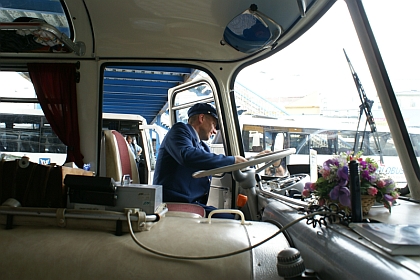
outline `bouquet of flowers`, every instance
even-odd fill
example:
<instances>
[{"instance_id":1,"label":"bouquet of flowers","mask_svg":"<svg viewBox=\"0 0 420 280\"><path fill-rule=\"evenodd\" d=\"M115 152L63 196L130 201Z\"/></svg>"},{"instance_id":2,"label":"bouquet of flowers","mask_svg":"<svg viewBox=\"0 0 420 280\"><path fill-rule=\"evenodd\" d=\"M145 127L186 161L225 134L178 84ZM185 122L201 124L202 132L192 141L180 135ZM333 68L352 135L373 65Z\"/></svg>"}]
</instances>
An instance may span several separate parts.
<instances>
[{"instance_id":1,"label":"bouquet of flowers","mask_svg":"<svg viewBox=\"0 0 420 280\"><path fill-rule=\"evenodd\" d=\"M382 203L391 212L392 203L399 197L399 193L395 188L395 184L393 180L383 174L377 173L378 164L371 158L362 159L362 153L360 152L355 155L351 152L335 155L330 159L324 162L322 167L319 170L319 174L322 175L315 183L307 182L302 193L303 197L308 197L312 194L317 198L320 206L329 202L338 203L347 207L351 207L350 199L349 178L349 169L348 165L351 160L356 160L358 163L360 182L361 195L367 195L375 198L376 202Z\"/></svg>"}]
</instances>

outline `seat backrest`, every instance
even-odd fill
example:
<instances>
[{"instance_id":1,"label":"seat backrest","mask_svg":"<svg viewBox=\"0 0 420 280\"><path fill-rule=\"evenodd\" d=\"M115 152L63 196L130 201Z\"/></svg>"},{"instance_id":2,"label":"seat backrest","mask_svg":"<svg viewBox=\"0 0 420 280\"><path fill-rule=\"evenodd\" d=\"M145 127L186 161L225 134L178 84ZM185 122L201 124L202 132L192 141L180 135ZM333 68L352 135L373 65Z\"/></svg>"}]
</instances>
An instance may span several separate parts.
<instances>
[{"instance_id":1,"label":"seat backrest","mask_svg":"<svg viewBox=\"0 0 420 280\"><path fill-rule=\"evenodd\" d=\"M170 202L165 204L167 204L168 211L172 211L181 212L191 213L199 215L201 217L205 217L206 215L205 209L201 206L197 204L181 203Z\"/></svg>"},{"instance_id":2,"label":"seat backrest","mask_svg":"<svg viewBox=\"0 0 420 280\"><path fill-rule=\"evenodd\" d=\"M123 136L117 131L113 130L105 130L104 132L105 142L104 140L105 149L105 153L106 177L111 177L117 182L121 181L123 175L129 174L133 184L139 184L139 176L135 159L133 154L130 149L127 142Z\"/></svg>"}]
</instances>

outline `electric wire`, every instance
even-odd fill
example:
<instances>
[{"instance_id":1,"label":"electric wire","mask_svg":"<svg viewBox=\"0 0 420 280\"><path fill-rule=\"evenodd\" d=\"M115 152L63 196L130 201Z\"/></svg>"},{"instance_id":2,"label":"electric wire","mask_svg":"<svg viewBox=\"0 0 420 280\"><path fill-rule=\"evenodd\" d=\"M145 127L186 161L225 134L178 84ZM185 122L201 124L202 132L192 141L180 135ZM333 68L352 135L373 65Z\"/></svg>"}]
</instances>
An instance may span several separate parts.
<instances>
[{"instance_id":1,"label":"electric wire","mask_svg":"<svg viewBox=\"0 0 420 280\"><path fill-rule=\"evenodd\" d=\"M207 256L201 256L203 257L195 256L181 256L173 255L157 251L146 246L141 243L136 237L134 233L129 219L130 219L131 211L127 211L128 226L129 228L130 234L135 243L145 250L151 253L164 257L183 260L206 260L222 258L228 257L242 253L253 249L267 242L275 237L284 231L288 228L304 219L317 215L327 214L330 215L334 215L336 214L326 211L322 211L310 213L299 218L291 222L285 226L280 229L280 230L264 240L246 248L235 251L229 253Z\"/></svg>"}]
</instances>

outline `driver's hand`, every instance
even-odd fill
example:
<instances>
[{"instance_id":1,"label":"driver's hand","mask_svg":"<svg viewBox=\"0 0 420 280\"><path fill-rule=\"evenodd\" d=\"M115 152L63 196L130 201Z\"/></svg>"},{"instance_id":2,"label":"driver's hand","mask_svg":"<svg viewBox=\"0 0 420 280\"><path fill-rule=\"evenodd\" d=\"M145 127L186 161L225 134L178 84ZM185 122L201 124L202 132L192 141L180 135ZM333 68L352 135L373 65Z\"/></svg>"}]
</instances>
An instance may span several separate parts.
<instances>
[{"instance_id":1,"label":"driver's hand","mask_svg":"<svg viewBox=\"0 0 420 280\"><path fill-rule=\"evenodd\" d=\"M238 163L246 162L249 161L245 158L241 156L235 156L235 164Z\"/></svg>"}]
</instances>

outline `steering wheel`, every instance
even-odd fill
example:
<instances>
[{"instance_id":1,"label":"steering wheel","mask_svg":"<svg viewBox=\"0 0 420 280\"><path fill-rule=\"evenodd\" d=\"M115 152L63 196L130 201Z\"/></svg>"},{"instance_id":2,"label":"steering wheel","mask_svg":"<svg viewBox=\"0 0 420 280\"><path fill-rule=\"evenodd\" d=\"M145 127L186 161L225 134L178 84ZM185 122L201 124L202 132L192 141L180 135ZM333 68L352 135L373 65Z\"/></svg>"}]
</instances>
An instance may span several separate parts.
<instances>
[{"instance_id":1,"label":"steering wheel","mask_svg":"<svg viewBox=\"0 0 420 280\"><path fill-rule=\"evenodd\" d=\"M276 161L296 152L295 147L287 149L270 153L264 154L249 158L248 162L243 162L230 165L218 168L207 170L203 170L195 172L192 176L195 178L199 178L212 175L239 170L245 168L249 166L253 166L265 162L272 161Z\"/></svg>"}]
</instances>

